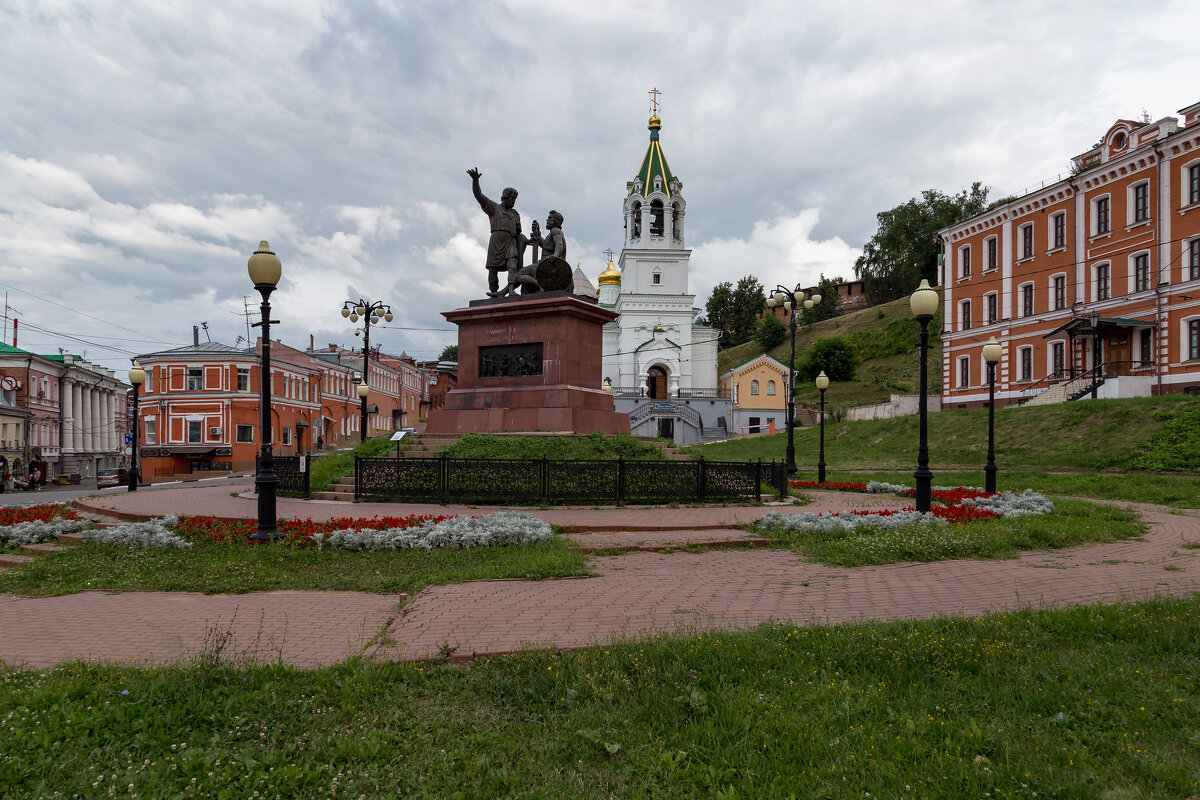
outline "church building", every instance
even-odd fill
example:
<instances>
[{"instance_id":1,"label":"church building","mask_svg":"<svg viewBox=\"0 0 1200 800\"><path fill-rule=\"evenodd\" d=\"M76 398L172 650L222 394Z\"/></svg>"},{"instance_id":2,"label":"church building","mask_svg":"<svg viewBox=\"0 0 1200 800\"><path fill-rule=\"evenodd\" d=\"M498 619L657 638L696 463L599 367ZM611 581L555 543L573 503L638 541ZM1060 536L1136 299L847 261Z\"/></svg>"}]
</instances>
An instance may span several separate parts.
<instances>
[{"instance_id":1,"label":"church building","mask_svg":"<svg viewBox=\"0 0 1200 800\"><path fill-rule=\"evenodd\" d=\"M671 172L660 142L661 121L655 108L649 122L650 142L638 174L627 183L624 204L624 245L617 265L611 261L598 278L599 303L621 315L605 327L603 337L603 373L605 387L612 390L617 410L629 414L632 434L659 436L683 443L727 436L732 401L721 397L717 377L717 330L693 322L699 311L688 288L690 251L685 242L686 201L682 193L682 182Z\"/></svg>"}]
</instances>

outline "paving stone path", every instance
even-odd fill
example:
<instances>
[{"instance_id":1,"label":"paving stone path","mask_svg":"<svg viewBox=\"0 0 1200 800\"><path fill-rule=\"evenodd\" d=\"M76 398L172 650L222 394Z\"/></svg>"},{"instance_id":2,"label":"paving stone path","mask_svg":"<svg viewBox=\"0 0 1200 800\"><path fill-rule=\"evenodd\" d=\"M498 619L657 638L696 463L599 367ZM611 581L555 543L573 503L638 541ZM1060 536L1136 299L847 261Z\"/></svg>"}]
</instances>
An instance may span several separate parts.
<instances>
[{"instance_id":1,"label":"paving stone path","mask_svg":"<svg viewBox=\"0 0 1200 800\"><path fill-rule=\"evenodd\" d=\"M348 592L281 592L222 595L179 593L90 593L54 598L0 597L0 661L41 666L78 658L139 663L168 663L224 645L227 655L313 667L360 654L369 643L367 656L382 660L429 657L448 645L460 656L506 652L533 646L579 647L648 632L749 626L773 619L806 624L851 620L917 618L1189 593L1200 590L1200 551L1182 545L1200 543L1200 513L1174 514L1153 506L1135 506L1151 527L1145 539L1027 554L1004 561L959 561L845 569L809 563L783 550L716 550L708 552L637 553L598 557L592 562L598 577L540 581L484 581L428 588L399 610L404 597ZM762 516L762 507L556 509L533 512L545 520L589 530L571 535L583 546L645 545L670 546L746 536L730 527ZM140 518L172 512L237 517L254 516L255 500L230 494L230 487L192 487L92 498L87 502L105 513ZM328 503L280 500L279 515L327 519L335 516L422 513L483 513L483 509L413 505ZM905 504L893 496L818 492L811 507L777 506L784 513L856 507L895 508Z\"/></svg>"}]
</instances>

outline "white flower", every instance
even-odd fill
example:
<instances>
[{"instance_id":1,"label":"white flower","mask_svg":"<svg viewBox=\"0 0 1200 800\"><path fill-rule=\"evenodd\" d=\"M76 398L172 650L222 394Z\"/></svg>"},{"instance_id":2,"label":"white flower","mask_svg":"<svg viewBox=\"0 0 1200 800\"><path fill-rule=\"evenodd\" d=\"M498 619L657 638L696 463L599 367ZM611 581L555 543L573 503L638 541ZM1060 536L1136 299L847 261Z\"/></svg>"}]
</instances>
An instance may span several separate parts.
<instances>
[{"instance_id":1,"label":"white flower","mask_svg":"<svg viewBox=\"0 0 1200 800\"><path fill-rule=\"evenodd\" d=\"M142 522L126 523L118 526L87 531L84 535L85 541L108 546L120 546L144 548L157 548L192 549L192 544L173 533L170 529L177 525L179 520L175 514Z\"/></svg>"},{"instance_id":2,"label":"white flower","mask_svg":"<svg viewBox=\"0 0 1200 800\"><path fill-rule=\"evenodd\" d=\"M552 537L552 529L550 525L528 513L518 512L501 512L481 517L458 516L439 522L427 521L418 526L405 529L362 530L346 529L312 536L318 547L354 551L449 548L465 549L475 547L518 545L533 542L549 541Z\"/></svg>"}]
</instances>

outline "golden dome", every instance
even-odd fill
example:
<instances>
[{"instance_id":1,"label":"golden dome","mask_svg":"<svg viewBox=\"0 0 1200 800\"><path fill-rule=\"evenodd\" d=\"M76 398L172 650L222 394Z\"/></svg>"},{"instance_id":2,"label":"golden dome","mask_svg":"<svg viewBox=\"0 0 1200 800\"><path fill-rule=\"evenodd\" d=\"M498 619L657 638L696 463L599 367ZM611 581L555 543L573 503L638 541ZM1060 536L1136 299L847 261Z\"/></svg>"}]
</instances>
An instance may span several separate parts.
<instances>
[{"instance_id":1,"label":"golden dome","mask_svg":"<svg viewBox=\"0 0 1200 800\"><path fill-rule=\"evenodd\" d=\"M601 285L610 284L621 285L621 272L616 268L614 263L610 260L609 264L605 269L598 277L598 283Z\"/></svg>"},{"instance_id":2,"label":"golden dome","mask_svg":"<svg viewBox=\"0 0 1200 800\"><path fill-rule=\"evenodd\" d=\"M661 121L657 114L653 114L649 120L648 125L648 129L652 130L661 128Z\"/></svg>"}]
</instances>

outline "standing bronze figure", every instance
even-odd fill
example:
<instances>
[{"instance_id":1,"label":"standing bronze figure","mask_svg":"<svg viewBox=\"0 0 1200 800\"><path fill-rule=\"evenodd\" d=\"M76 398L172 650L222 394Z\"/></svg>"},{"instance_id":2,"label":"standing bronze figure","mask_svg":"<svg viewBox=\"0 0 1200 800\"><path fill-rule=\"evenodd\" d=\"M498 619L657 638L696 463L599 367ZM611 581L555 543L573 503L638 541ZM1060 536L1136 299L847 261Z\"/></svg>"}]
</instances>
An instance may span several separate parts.
<instances>
[{"instance_id":1,"label":"standing bronze figure","mask_svg":"<svg viewBox=\"0 0 1200 800\"><path fill-rule=\"evenodd\" d=\"M481 172L475 167L466 172L471 176L473 193L485 214L489 216L491 233L489 242L486 266L489 274L489 293L497 293L499 289L499 270L505 270L510 280L519 271L526 238L522 235L520 217L514 208L518 193L513 187L503 189L499 205L482 194L480 186Z\"/></svg>"}]
</instances>

